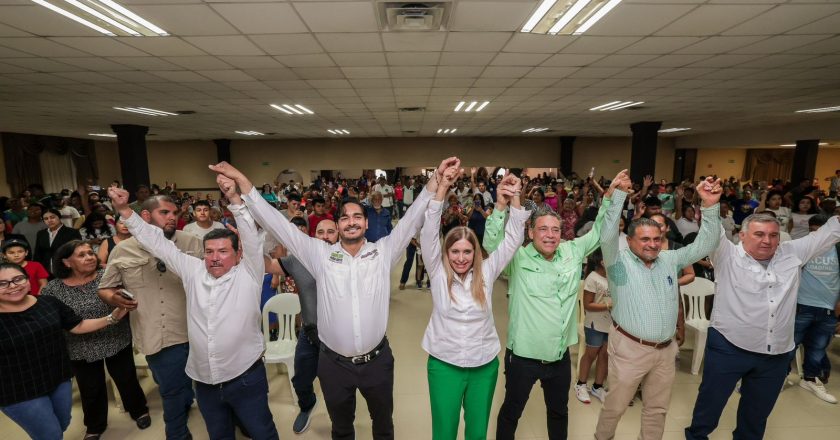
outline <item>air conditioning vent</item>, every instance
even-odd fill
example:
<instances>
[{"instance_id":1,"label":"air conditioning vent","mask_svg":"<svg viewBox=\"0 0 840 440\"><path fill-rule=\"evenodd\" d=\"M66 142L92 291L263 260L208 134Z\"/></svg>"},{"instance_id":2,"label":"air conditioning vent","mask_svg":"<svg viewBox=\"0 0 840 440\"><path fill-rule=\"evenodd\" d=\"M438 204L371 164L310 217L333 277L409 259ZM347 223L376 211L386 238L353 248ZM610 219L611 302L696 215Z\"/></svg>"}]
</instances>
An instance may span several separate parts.
<instances>
[{"instance_id":1,"label":"air conditioning vent","mask_svg":"<svg viewBox=\"0 0 840 440\"><path fill-rule=\"evenodd\" d=\"M442 1L418 3L388 2L378 2L378 20L382 31L432 31L445 30L450 14L451 3L449 1L441 2Z\"/></svg>"}]
</instances>

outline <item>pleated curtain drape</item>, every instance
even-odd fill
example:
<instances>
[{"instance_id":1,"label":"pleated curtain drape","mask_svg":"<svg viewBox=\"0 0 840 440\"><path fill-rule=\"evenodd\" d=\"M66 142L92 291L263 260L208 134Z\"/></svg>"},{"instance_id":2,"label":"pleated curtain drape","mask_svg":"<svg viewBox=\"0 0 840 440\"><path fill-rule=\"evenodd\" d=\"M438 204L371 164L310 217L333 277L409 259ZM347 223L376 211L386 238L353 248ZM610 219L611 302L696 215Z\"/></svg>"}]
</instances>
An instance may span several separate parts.
<instances>
[{"instance_id":1,"label":"pleated curtain drape","mask_svg":"<svg viewBox=\"0 0 840 440\"><path fill-rule=\"evenodd\" d=\"M50 136L14 133L1 133L7 178L8 183L14 196L26 189L28 185L35 183L45 185L44 176L42 172L41 155L45 153L55 155L65 155L69 157L75 170L75 182L95 181L99 178L94 145L92 140ZM76 185L72 185L69 189L74 189Z\"/></svg>"}]
</instances>

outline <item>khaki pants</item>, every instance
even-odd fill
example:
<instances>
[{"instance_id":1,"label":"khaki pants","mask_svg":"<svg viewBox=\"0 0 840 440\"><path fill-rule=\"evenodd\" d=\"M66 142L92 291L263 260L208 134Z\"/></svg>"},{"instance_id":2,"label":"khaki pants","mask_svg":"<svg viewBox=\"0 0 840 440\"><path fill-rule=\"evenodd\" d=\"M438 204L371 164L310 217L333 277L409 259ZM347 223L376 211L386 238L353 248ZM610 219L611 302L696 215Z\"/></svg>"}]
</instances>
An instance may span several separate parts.
<instances>
[{"instance_id":1,"label":"khaki pants","mask_svg":"<svg viewBox=\"0 0 840 440\"><path fill-rule=\"evenodd\" d=\"M641 382L643 403L640 440L657 440L662 438L667 410L670 400L672 386L675 376L675 360L678 350L678 344L674 341L669 346L659 349L643 345L611 328L608 340L609 369L608 380L610 387L600 414L595 434L597 440L613 439L619 421L629 405Z\"/></svg>"}]
</instances>

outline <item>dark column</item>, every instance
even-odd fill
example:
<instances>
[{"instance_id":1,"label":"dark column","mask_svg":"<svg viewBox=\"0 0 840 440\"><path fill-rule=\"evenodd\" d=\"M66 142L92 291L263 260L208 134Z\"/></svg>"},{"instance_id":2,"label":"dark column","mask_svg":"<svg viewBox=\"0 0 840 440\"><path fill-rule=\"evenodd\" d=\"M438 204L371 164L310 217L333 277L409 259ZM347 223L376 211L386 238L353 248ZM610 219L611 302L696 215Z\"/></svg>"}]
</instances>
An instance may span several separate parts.
<instances>
[{"instance_id":1,"label":"dark column","mask_svg":"<svg viewBox=\"0 0 840 440\"><path fill-rule=\"evenodd\" d=\"M573 154L573 148L576 137L572 136L563 136L559 138L560 140L560 165L559 167L563 175L567 176L571 174L573 170L572 168Z\"/></svg>"},{"instance_id":2,"label":"dark column","mask_svg":"<svg viewBox=\"0 0 840 440\"><path fill-rule=\"evenodd\" d=\"M633 137L632 138L630 172L632 181L641 183L645 175L654 175L655 171L658 136L658 131L661 126L661 121L657 122L638 122L630 125Z\"/></svg>"},{"instance_id":3,"label":"dark column","mask_svg":"<svg viewBox=\"0 0 840 440\"><path fill-rule=\"evenodd\" d=\"M687 180L694 181L694 177L696 166L697 149L675 149L674 174L674 180L673 181L678 183Z\"/></svg>"},{"instance_id":4,"label":"dark column","mask_svg":"<svg viewBox=\"0 0 840 440\"><path fill-rule=\"evenodd\" d=\"M110 126L117 135L121 172L123 181L123 187L132 193L136 191L138 185L143 184L150 185L149 167L145 137L148 131L148 127L144 126L123 124Z\"/></svg>"},{"instance_id":5,"label":"dark column","mask_svg":"<svg viewBox=\"0 0 840 440\"><path fill-rule=\"evenodd\" d=\"M803 178L814 178L819 145L819 139L815 140L797 140L795 148L791 173L791 182L795 187Z\"/></svg>"},{"instance_id":6,"label":"dark column","mask_svg":"<svg viewBox=\"0 0 840 440\"><path fill-rule=\"evenodd\" d=\"M229 139L214 139L213 142L215 143L217 151L217 161L220 162L224 161L230 163L231 163L231 150L230 152L231 140Z\"/></svg>"}]
</instances>

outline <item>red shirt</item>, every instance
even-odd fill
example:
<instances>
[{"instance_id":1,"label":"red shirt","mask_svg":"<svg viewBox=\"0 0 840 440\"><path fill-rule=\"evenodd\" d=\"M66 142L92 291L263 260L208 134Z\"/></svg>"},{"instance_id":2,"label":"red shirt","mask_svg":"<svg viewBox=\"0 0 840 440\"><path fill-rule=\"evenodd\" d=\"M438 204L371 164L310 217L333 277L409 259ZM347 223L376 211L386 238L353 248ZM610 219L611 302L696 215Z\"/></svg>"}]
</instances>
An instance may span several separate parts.
<instances>
[{"instance_id":1,"label":"red shirt","mask_svg":"<svg viewBox=\"0 0 840 440\"><path fill-rule=\"evenodd\" d=\"M319 216L313 213L308 217L309 225L309 234L311 237L315 237L315 233L317 228L318 223L319 223L323 220L334 220L333 216L328 213L322 216Z\"/></svg>"},{"instance_id":2,"label":"red shirt","mask_svg":"<svg viewBox=\"0 0 840 440\"><path fill-rule=\"evenodd\" d=\"M42 279L48 279L49 275L45 268L40 263L33 261L29 261L24 268L29 278L31 289L31 294L38 297L41 287L38 281Z\"/></svg>"},{"instance_id":3,"label":"red shirt","mask_svg":"<svg viewBox=\"0 0 840 440\"><path fill-rule=\"evenodd\" d=\"M404 196L404 187L402 186L398 186L394 188L395 194L395 199L398 201L402 201Z\"/></svg>"}]
</instances>

